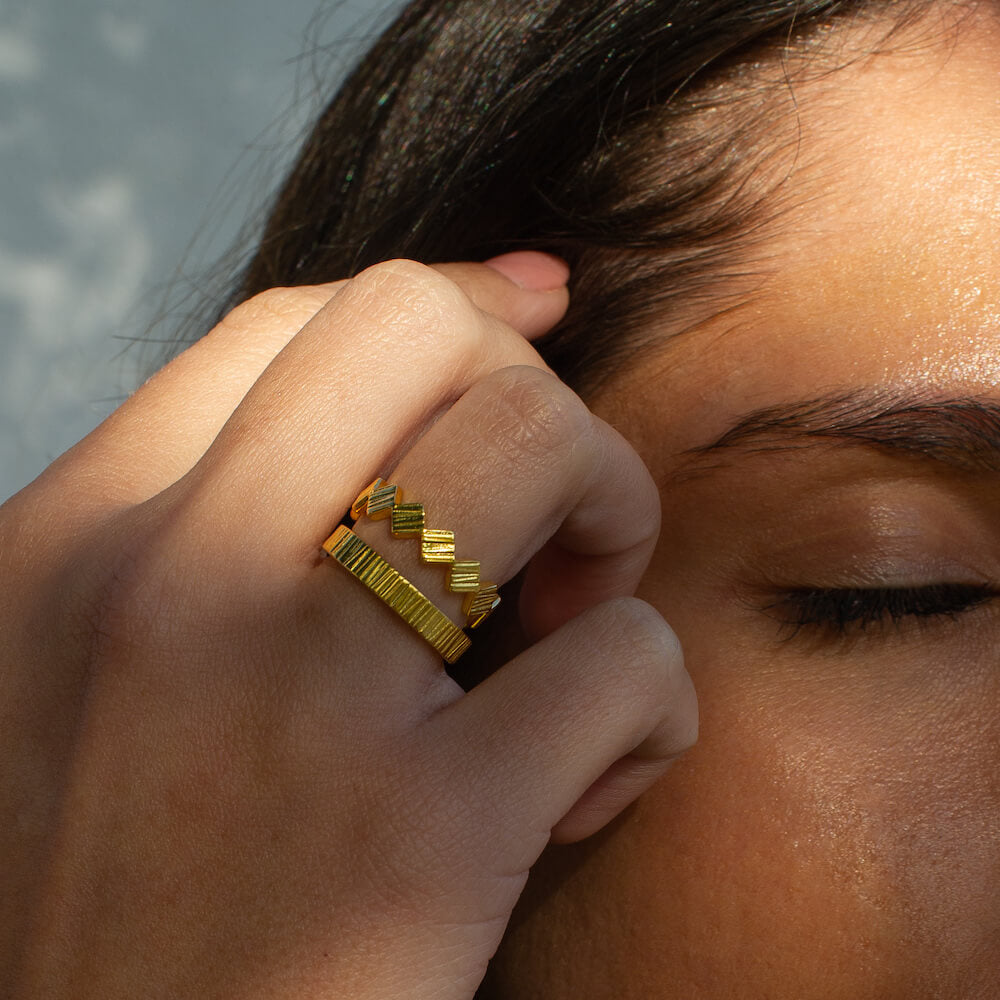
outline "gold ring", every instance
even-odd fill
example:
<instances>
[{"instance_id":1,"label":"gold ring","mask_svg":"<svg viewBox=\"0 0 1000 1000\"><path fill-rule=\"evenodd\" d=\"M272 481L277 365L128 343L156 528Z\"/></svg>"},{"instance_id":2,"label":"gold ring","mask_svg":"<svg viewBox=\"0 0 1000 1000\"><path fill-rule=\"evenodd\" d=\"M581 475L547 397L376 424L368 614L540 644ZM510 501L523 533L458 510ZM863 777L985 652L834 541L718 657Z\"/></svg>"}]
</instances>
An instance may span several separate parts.
<instances>
[{"instance_id":1,"label":"gold ring","mask_svg":"<svg viewBox=\"0 0 1000 1000\"><path fill-rule=\"evenodd\" d=\"M446 586L450 592L464 594L462 612L467 617L466 627L477 628L499 605L501 600L496 583L483 582L480 577L480 562L456 559L455 532L443 529L431 529L427 527L423 504L404 502L401 489L380 478L370 484L355 500L350 511L351 517L356 520L365 515L374 520L390 519L390 533L395 537L420 537L420 557L424 563L440 563L448 567Z\"/></svg>"},{"instance_id":2,"label":"gold ring","mask_svg":"<svg viewBox=\"0 0 1000 1000\"><path fill-rule=\"evenodd\" d=\"M339 526L323 544L323 551L333 558L368 588L439 652L446 662L453 663L472 645L468 636L423 594L375 551L346 526Z\"/></svg>"}]
</instances>

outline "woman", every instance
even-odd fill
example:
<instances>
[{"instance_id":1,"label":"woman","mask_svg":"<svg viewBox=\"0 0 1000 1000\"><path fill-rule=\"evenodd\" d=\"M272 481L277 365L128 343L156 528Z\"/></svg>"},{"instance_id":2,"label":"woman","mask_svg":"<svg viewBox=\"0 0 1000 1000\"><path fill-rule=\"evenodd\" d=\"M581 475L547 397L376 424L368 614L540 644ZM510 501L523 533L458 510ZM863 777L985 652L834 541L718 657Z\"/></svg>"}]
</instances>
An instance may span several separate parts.
<instances>
[{"instance_id":1,"label":"woman","mask_svg":"<svg viewBox=\"0 0 1000 1000\"><path fill-rule=\"evenodd\" d=\"M992 4L870 4L424 3L405 11L318 125L280 199L227 317L2 510L7 665L2 673L6 979L14 996L472 997L502 937L482 991L496 997L992 997L1000 994L1000 731L996 655L998 408L999 14ZM458 561L477 561L506 598L447 676L438 652L351 574L343 546L371 545L456 622L470 610L442 566L422 563L413 537L392 538L385 500L422 503L428 529L454 529Z\"/></svg>"}]
</instances>

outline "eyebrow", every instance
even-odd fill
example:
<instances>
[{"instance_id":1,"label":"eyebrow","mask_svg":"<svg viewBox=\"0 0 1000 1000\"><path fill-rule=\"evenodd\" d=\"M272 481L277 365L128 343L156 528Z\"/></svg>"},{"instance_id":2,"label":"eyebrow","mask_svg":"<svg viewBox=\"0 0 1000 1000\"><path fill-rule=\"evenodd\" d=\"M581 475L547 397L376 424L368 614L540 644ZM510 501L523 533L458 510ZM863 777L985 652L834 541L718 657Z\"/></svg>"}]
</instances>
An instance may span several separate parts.
<instances>
[{"instance_id":1,"label":"eyebrow","mask_svg":"<svg viewBox=\"0 0 1000 1000\"><path fill-rule=\"evenodd\" d=\"M861 389L760 409L747 414L715 440L683 453L695 459L732 455L795 450L824 445L866 447L906 457L933 461L964 472L1000 472L1000 402L980 397L941 397L928 394L916 395L886 390Z\"/></svg>"}]
</instances>

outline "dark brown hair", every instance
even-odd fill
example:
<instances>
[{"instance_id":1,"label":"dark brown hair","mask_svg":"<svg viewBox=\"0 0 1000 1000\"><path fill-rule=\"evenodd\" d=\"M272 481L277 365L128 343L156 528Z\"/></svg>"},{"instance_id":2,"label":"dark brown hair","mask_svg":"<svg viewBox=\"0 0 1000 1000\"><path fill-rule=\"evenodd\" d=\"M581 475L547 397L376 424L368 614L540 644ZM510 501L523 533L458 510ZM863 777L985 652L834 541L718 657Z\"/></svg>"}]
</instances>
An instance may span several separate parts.
<instances>
[{"instance_id":1,"label":"dark brown hair","mask_svg":"<svg viewBox=\"0 0 1000 1000\"><path fill-rule=\"evenodd\" d=\"M660 333L676 333L729 305L724 292L746 278L747 247L763 220L768 186L749 182L783 142L794 143L794 128L776 143L772 130L775 94L788 98L787 86L764 85L749 63L767 56L776 65L794 42L800 46L836 17L876 14L880 6L851 0L417 0L407 6L357 66L321 116L273 205L255 254L226 301L224 309L268 287L335 280L391 257L410 257L429 263L486 257L517 248L545 249L567 258L573 270L571 309L565 319L539 346L550 365L582 395L592 394L648 340L654 318Z\"/></svg>"}]
</instances>

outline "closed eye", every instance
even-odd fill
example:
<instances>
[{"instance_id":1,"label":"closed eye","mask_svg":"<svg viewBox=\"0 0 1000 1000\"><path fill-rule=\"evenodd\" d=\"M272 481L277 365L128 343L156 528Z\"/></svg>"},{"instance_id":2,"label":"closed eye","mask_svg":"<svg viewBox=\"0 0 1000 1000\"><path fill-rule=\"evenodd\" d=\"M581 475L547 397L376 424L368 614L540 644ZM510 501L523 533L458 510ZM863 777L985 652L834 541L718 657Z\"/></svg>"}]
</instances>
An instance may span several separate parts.
<instances>
[{"instance_id":1,"label":"closed eye","mask_svg":"<svg viewBox=\"0 0 1000 1000\"><path fill-rule=\"evenodd\" d=\"M996 589L982 584L937 583L919 587L881 588L840 588L834 589L802 588L786 591L779 600L761 609L793 630L789 638L793 638L804 631L836 637L842 637L879 627L892 626L900 627L908 620L954 619L997 596Z\"/></svg>"}]
</instances>

